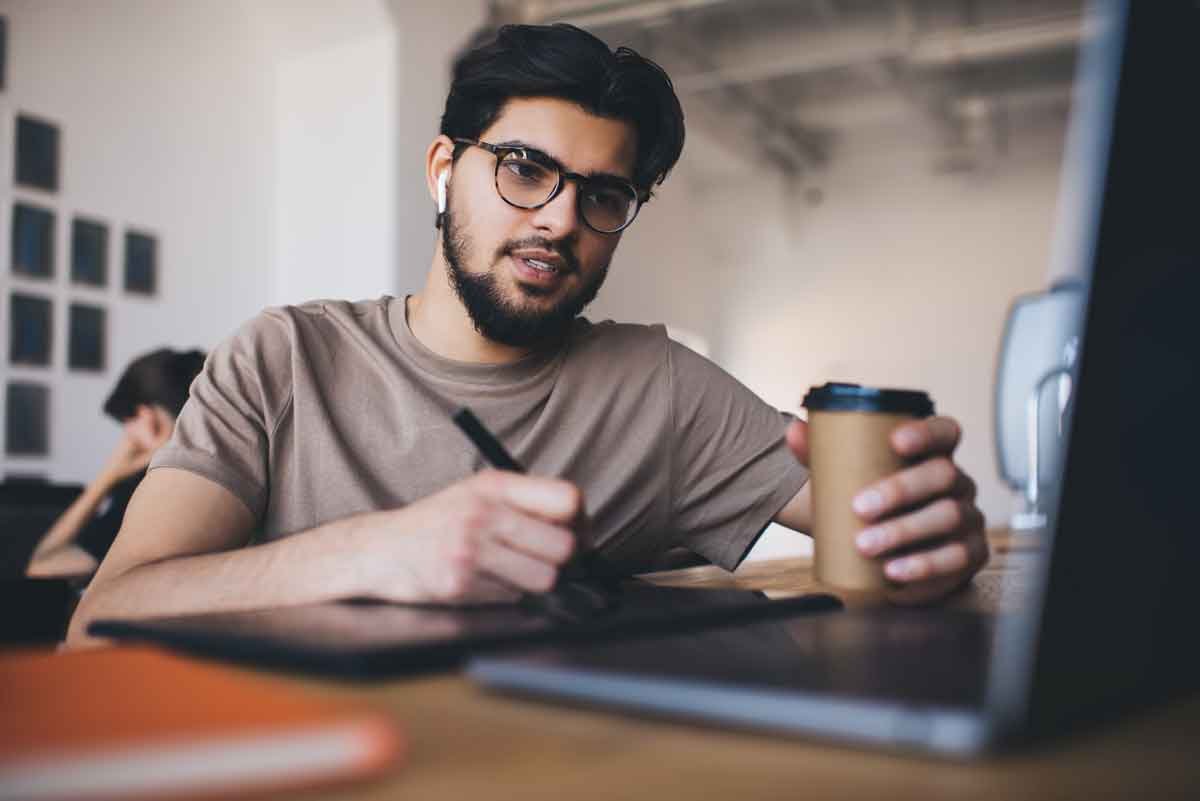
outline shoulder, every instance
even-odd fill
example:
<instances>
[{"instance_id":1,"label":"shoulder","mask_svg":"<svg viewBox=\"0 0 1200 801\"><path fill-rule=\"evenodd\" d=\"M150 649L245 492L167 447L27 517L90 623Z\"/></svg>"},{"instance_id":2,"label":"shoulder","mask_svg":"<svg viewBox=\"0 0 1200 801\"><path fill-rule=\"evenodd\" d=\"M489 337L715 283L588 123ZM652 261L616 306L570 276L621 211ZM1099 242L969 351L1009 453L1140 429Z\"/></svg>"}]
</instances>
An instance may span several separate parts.
<instances>
[{"instance_id":1,"label":"shoulder","mask_svg":"<svg viewBox=\"0 0 1200 801\"><path fill-rule=\"evenodd\" d=\"M231 338L232 344L250 348L257 352L278 355L295 350L297 345L311 334L350 327L360 327L373 318L386 319L389 295L375 299L358 301L331 299L314 300L298 304L267 307L245 322Z\"/></svg>"},{"instance_id":2,"label":"shoulder","mask_svg":"<svg viewBox=\"0 0 1200 801\"><path fill-rule=\"evenodd\" d=\"M572 333L572 351L588 353L656 355L665 360L669 340L665 326L661 324L650 325L618 322L607 320L593 323L585 318L578 318Z\"/></svg>"}]
</instances>

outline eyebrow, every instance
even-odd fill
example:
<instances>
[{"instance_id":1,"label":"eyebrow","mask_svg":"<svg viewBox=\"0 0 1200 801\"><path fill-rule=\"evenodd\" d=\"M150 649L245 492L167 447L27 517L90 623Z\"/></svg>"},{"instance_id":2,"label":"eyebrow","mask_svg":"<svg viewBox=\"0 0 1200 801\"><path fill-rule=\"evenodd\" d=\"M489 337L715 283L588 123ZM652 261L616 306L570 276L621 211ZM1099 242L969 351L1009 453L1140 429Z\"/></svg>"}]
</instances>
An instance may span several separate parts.
<instances>
[{"instance_id":1,"label":"eyebrow","mask_svg":"<svg viewBox=\"0 0 1200 801\"><path fill-rule=\"evenodd\" d=\"M525 149L538 152L544 155L554 163L561 171L570 172L562 162L544 148L519 140L506 140L495 144L500 147ZM590 179L617 181L634 185L633 178L613 173L598 171L591 171L581 174Z\"/></svg>"}]
</instances>

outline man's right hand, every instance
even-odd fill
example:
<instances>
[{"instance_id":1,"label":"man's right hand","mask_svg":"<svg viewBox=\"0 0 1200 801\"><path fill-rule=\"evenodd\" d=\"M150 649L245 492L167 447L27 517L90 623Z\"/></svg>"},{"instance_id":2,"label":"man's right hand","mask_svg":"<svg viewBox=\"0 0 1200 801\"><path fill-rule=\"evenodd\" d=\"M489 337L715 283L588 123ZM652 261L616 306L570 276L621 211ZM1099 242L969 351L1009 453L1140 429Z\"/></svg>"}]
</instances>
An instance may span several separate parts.
<instances>
[{"instance_id":1,"label":"man's right hand","mask_svg":"<svg viewBox=\"0 0 1200 801\"><path fill-rule=\"evenodd\" d=\"M360 574L369 597L392 602L479 603L514 601L524 592L543 592L553 587L559 572L576 548L576 533L585 518L583 492L566 481L488 469L407 507L358 516L352 538L362 543Z\"/></svg>"},{"instance_id":2,"label":"man's right hand","mask_svg":"<svg viewBox=\"0 0 1200 801\"><path fill-rule=\"evenodd\" d=\"M516 601L522 593L548 591L576 547L576 536L586 521L582 492L569 482L498 471L484 471L404 508L356 515L247 548L256 522L248 506L222 485L185 470L164 468L151 471L133 495L118 536L77 608L68 635L73 646L95 643L86 633L90 621L100 618L134 618L239 611L366 597L392 602L465 604Z\"/></svg>"}]
</instances>

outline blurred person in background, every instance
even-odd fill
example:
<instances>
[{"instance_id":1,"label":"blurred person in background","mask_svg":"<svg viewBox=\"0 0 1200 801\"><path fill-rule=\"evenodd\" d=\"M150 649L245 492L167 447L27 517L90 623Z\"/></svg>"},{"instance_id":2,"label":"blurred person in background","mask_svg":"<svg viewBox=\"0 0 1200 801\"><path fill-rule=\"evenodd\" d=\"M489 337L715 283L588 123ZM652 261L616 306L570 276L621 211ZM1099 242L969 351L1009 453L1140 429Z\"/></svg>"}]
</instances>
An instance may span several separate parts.
<instances>
[{"instance_id":1,"label":"blurred person in background","mask_svg":"<svg viewBox=\"0 0 1200 801\"><path fill-rule=\"evenodd\" d=\"M126 368L103 407L103 412L124 427L121 439L99 473L46 533L35 548L26 570L29 577L78 577L92 574L106 555L120 528L129 501L145 473L152 456L172 436L176 420L188 396L189 386L203 365L205 354L198 350L183 352L164 348L146 354L136 359Z\"/></svg>"}]
</instances>

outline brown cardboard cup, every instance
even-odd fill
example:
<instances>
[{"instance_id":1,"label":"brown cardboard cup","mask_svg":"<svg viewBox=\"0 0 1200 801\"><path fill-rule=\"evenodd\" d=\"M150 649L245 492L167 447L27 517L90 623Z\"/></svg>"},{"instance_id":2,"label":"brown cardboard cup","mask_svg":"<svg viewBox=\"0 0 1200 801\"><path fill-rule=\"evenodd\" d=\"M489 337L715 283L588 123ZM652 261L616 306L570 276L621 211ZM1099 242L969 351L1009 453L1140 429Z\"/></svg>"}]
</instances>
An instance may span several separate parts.
<instances>
[{"instance_id":1,"label":"brown cardboard cup","mask_svg":"<svg viewBox=\"0 0 1200 801\"><path fill-rule=\"evenodd\" d=\"M862 556L855 543L856 535L867 526L852 509L853 498L869 485L906 467L904 460L895 453L890 443L890 434L901 424L933 414L933 405L926 393L907 390L875 389L852 384L830 383L812 388L802 403L808 410L808 436L813 505L814 577L825 585L869 596L880 596L893 584L884 576L882 560Z\"/></svg>"}]
</instances>

